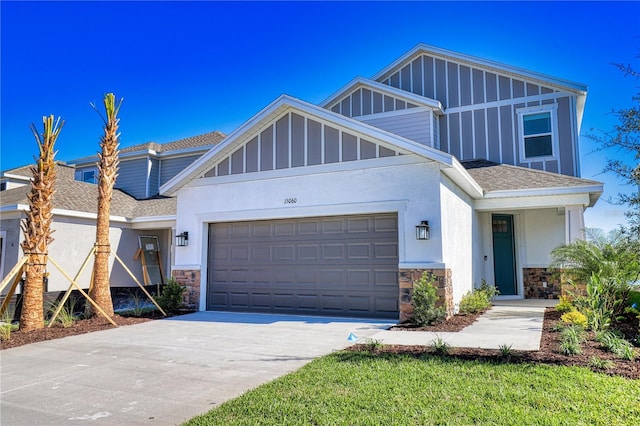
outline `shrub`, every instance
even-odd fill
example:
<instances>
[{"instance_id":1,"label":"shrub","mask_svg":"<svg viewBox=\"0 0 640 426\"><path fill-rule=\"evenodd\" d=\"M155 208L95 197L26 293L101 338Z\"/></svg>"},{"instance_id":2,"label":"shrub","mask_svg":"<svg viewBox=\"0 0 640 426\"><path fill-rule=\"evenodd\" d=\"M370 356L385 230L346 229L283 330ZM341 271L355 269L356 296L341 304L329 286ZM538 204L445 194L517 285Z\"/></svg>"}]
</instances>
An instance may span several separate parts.
<instances>
[{"instance_id":1,"label":"shrub","mask_svg":"<svg viewBox=\"0 0 640 426\"><path fill-rule=\"evenodd\" d=\"M61 324L63 328L68 328L72 326L77 318L77 315L75 314L75 310L77 303L77 299L70 297L67 301L61 308L55 320ZM60 306L60 301L54 301L49 303L49 306L47 310L49 318L51 318L55 312Z\"/></svg>"},{"instance_id":2,"label":"shrub","mask_svg":"<svg viewBox=\"0 0 640 426\"><path fill-rule=\"evenodd\" d=\"M631 343L614 332L608 330L597 334L596 335L596 340L601 343L604 349L615 354L617 356L629 360L633 360L635 357L635 351Z\"/></svg>"},{"instance_id":3,"label":"shrub","mask_svg":"<svg viewBox=\"0 0 640 426\"><path fill-rule=\"evenodd\" d=\"M4 322L0 324L0 341L6 341L10 340L10 338L12 330L12 326L11 322Z\"/></svg>"},{"instance_id":4,"label":"shrub","mask_svg":"<svg viewBox=\"0 0 640 426\"><path fill-rule=\"evenodd\" d=\"M572 302L571 301L567 296L560 296L559 303L557 304L555 308L557 311L562 313L569 312L576 309Z\"/></svg>"},{"instance_id":5,"label":"shrub","mask_svg":"<svg viewBox=\"0 0 640 426\"><path fill-rule=\"evenodd\" d=\"M157 299L157 302L167 314L176 314L183 303L183 294L187 287L182 285L172 278L171 277L163 288L161 294Z\"/></svg>"},{"instance_id":6,"label":"shrub","mask_svg":"<svg viewBox=\"0 0 640 426\"><path fill-rule=\"evenodd\" d=\"M371 338L367 338L362 344L367 351L372 352L383 348L384 347L384 343L380 340Z\"/></svg>"},{"instance_id":7,"label":"shrub","mask_svg":"<svg viewBox=\"0 0 640 426\"><path fill-rule=\"evenodd\" d=\"M460 314L467 315L482 312L491 306L491 302L498 293L498 290L493 286L488 285L484 279L483 279L480 287L464 295L461 300L459 308L460 308Z\"/></svg>"},{"instance_id":8,"label":"shrub","mask_svg":"<svg viewBox=\"0 0 640 426\"><path fill-rule=\"evenodd\" d=\"M512 353L512 345L509 345L503 344L499 346L500 353L502 358L508 361L511 359Z\"/></svg>"},{"instance_id":9,"label":"shrub","mask_svg":"<svg viewBox=\"0 0 640 426\"><path fill-rule=\"evenodd\" d=\"M433 284L435 277L425 271L422 275L420 279L414 282L413 295L412 299L414 310L413 315L413 319L416 324L423 326L429 325L443 321L446 316L445 308L441 306L436 308L436 302L438 301L438 297L436 293L436 289Z\"/></svg>"},{"instance_id":10,"label":"shrub","mask_svg":"<svg viewBox=\"0 0 640 426\"><path fill-rule=\"evenodd\" d=\"M586 328L587 326L587 317L579 311L570 311L565 313L561 317L561 319L564 323L577 325Z\"/></svg>"}]
</instances>

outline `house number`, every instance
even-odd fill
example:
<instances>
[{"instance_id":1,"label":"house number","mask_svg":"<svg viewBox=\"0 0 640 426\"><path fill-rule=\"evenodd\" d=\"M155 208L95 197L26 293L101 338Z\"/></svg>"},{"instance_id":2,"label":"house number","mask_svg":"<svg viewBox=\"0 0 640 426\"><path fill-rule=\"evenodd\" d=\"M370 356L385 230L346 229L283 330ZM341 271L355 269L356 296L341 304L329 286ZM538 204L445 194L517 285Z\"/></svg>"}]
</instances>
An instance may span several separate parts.
<instances>
[{"instance_id":1,"label":"house number","mask_svg":"<svg viewBox=\"0 0 640 426\"><path fill-rule=\"evenodd\" d=\"M287 204L296 204L297 202L297 198L285 198L284 202L285 206Z\"/></svg>"}]
</instances>

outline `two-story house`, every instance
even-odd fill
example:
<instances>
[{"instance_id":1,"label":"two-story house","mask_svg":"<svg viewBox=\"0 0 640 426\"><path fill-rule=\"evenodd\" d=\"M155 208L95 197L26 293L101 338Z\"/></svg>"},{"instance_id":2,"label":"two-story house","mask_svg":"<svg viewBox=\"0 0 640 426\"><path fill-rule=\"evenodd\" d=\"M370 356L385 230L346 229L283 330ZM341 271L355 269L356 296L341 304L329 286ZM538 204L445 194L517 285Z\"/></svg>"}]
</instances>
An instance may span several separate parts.
<instances>
[{"instance_id":1,"label":"two-story house","mask_svg":"<svg viewBox=\"0 0 640 426\"><path fill-rule=\"evenodd\" d=\"M189 232L190 246L175 249L174 275L195 278L193 293L199 294L199 309L399 317L404 320L411 312L412 282L425 270L438 277L440 292L450 313L463 295L484 280L498 287L502 297L554 297L560 291L550 279L549 254L554 247L583 237L583 210L595 204L602 191L602 183L579 178L579 133L587 89L585 85L421 44L370 78L356 78L316 106L284 94L248 120L223 141L161 187L160 194L177 197L176 230Z\"/></svg>"},{"instance_id":2,"label":"two-story house","mask_svg":"<svg viewBox=\"0 0 640 426\"><path fill-rule=\"evenodd\" d=\"M552 248L583 237L583 211L595 203L602 192L602 183L580 178L579 134L587 90L584 85L486 60L420 44L369 79L357 77L317 106L284 94L224 138L216 132L194 138L188 147L183 141L162 145L148 144L122 149L117 204L112 213L112 246L123 252L122 258L133 259L139 235L158 235L173 275L190 287L189 295L199 309L404 318L411 314L412 283L426 270L436 275L441 297L451 314L463 295L484 280L499 287L502 297L555 297L560 292L548 269ZM72 271L93 242L95 213L95 203L84 196L95 197L95 158L73 161L62 184L75 189L55 196L65 206L73 200L73 207L56 210L54 253L77 250L64 258ZM6 218L16 219L24 209L25 190L3 192L0 237L8 233ZM114 265L112 286L133 285ZM174 246L174 236L188 232L188 245ZM16 173L6 173L8 186L21 180ZM11 248L17 259L19 234L17 230Z\"/></svg>"}]
</instances>

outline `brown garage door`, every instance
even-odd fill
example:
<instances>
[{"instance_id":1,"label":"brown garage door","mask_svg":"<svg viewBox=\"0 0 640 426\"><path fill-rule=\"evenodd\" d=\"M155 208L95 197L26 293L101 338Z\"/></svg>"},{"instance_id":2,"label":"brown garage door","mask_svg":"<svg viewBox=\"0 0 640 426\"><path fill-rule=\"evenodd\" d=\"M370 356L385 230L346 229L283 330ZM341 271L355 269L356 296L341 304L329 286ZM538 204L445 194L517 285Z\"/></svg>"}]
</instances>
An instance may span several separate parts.
<instances>
[{"instance_id":1,"label":"brown garage door","mask_svg":"<svg viewBox=\"0 0 640 426\"><path fill-rule=\"evenodd\" d=\"M335 315L398 318L398 238L396 214L364 215L244 222L220 223L211 224L209 229L208 282L207 309L319 315Z\"/></svg>"}]
</instances>

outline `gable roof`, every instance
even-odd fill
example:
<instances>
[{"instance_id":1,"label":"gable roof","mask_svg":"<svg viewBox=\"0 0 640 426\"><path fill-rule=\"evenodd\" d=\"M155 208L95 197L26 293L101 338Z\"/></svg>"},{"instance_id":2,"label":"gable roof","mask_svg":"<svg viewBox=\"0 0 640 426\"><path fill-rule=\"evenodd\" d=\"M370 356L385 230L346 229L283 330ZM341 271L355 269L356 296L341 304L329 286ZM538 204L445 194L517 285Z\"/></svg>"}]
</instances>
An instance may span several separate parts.
<instances>
[{"instance_id":1,"label":"gable roof","mask_svg":"<svg viewBox=\"0 0 640 426\"><path fill-rule=\"evenodd\" d=\"M444 49L422 43L420 43L370 78L377 81L382 81L394 73L417 57L423 54L446 60L450 60L469 65L483 68L492 72L514 76L553 87L560 90L569 91L576 95L577 102L576 106L577 116L577 122L579 127L582 120L588 87L584 84L513 66L502 63Z\"/></svg>"},{"instance_id":2,"label":"gable roof","mask_svg":"<svg viewBox=\"0 0 640 426\"><path fill-rule=\"evenodd\" d=\"M470 55L452 51L429 45L420 43L380 71L370 79L379 81L384 79L412 60L417 56L425 54L441 58L483 67L498 72L523 77L566 90L586 95L588 87L583 84L533 71Z\"/></svg>"},{"instance_id":3,"label":"gable roof","mask_svg":"<svg viewBox=\"0 0 640 426\"><path fill-rule=\"evenodd\" d=\"M176 151L191 150L196 150L201 147L203 151L221 142L227 136L219 131L213 131L201 135L185 138L175 141L162 144L155 142L148 142L120 149L120 153L126 156L140 154L145 154L151 152L157 155L167 155ZM68 162L74 164L83 163L95 160L98 156L94 155L76 159Z\"/></svg>"},{"instance_id":4,"label":"gable roof","mask_svg":"<svg viewBox=\"0 0 640 426\"><path fill-rule=\"evenodd\" d=\"M54 212L62 210L90 214L97 214L98 185L73 180L75 168L58 163L56 169L57 174L55 192L53 196ZM130 219L141 217L166 216L172 216L176 214L176 200L172 198L161 198L145 200L138 200L122 191L114 189L111 205L111 215L124 217ZM29 185L8 190L2 192L0 210L18 210L23 206L28 206L28 200L27 195L30 189Z\"/></svg>"},{"instance_id":5,"label":"gable roof","mask_svg":"<svg viewBox=\"0 0 640 426\"><path fill-rule=\"evenodd\" d=\"M433 109L439 115L443 115L444 109L440 101L425 97L406 91L372 80L361 77L357 77L335 92L319 104L322 107L326 108L336 101L359 88L367 88L371 90L383 93L393 97L399 98L408 102Z\"/></svg>"},{"instance_id":6,"label":"gable roof","mask_svg":"<svg viewBox=\"0 0 640 426\"><path fill-rule=\"evenodd\" d=\"M461 161L463 166L484 191L485 195L496 196L513 196L546 195L560 191L564 193L572 192L589 193L592 205L597 201L603 190L603 186L601 182L549 172L493 162L481 159L477 160Z\"/></svg>"},{"instance_id":7,"label":"gable roof","mask_svg":"<svg viewBox=\"0 0 640 426\"><path fill-rule=\"evenodd\" d=\"M203 175L210 169L212 164L216 159L232 153L246 138L263 125L280 116L286 111L296 111L347 129L355 134L382 142L407 153L411 153L439 163L449 177L472 196L481 196L481 189L470 177L461 165L452 155L378 128L287 95L282 95L231 133L223 142L217 145L166 183L160 189L160 193L164 195L175 195L177 191L193 179Z\"/></svg>"}]
</instances>

